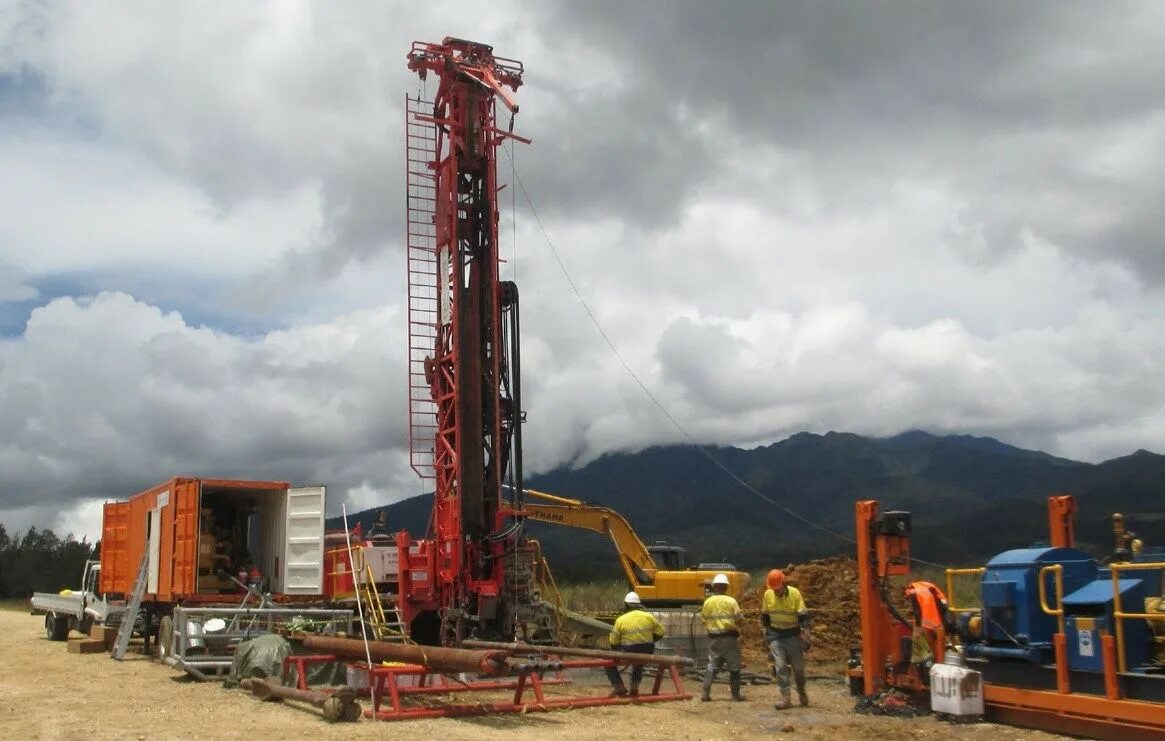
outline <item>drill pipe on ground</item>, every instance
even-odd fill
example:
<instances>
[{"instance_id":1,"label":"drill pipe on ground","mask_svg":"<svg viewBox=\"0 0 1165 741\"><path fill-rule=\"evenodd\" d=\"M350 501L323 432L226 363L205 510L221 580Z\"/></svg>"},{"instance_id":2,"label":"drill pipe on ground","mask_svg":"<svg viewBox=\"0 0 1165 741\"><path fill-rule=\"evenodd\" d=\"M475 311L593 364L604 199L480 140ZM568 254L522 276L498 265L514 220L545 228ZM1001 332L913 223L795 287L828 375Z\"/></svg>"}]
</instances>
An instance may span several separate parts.
<instances>
[{"instance_id":1,"label":"drill pipe on ground","mask_svg":"<svg viewBox=\"0 0 1165 741\"><path fill-rule=\"evenodd\" d=\"M373 661L393 661L421 665L441 673L472 672L490 676L506 675L511 671L508 653L501 650L480 650L373 642L366 644ZM365 643L358 639L309 635L297 637L305 648L350 659L365 660Z\"/></svg>"},{"instance_id":2,"label":"drill pipe on ground","mask_svg":"<svg viewBox=\"0 0 1165 741\"><path fill-rule=\"evenodd\" d=\"M330 693L318 690L304 690L284 686L273 679L247 678L240 681L240 685L243 689L251 691L257 699L266 700L277 699L282 700L289 699L302 701L322 710L325 718L333 722L342 720L352 722L358 719L361 713L360 706L355 702L356 690L350 687L342 687Z\"/></svg>"},{"instance_id":3,"label":"drill pipe on ground","mask_svg":"<svg viewBox=\"0 0 1165 741\"><path fill-rule=\"evenodd\" d=\"M489 649L527 654L547 654L561 656L574 656L617 660L621 663L663 665L690 666L695 662L687 657L664 655L644 654L597 649L590 649L555 646L542 646L515 642L509 643L474 640L464 640L462 646L479 649Z\"/></svg>"}]
</instances>

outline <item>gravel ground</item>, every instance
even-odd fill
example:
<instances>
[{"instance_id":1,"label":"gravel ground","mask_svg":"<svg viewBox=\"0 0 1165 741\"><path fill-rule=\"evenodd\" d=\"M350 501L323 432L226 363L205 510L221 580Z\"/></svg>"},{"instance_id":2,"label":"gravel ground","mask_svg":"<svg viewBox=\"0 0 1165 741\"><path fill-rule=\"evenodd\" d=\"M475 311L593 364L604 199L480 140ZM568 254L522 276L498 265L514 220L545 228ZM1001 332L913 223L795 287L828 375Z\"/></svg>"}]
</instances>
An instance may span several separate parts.
<instances>
[{"instance_id":1,"label":"gravel ground","mask_svg":"<svg viewBox=\"0 0 1165 741\"><path fill-rule=\"evenodd\" d=\"M226 690L216 683L198 683L154 661L131 653L124 662L114 662L105 654L79 655L67 653L65 644L46 641L41 617L17 611L0 611L0 632L5 671L0 672L0 728L5 738L85 739L122 738L290 739L308 737L324 739L382 738L395 728L363 720L355 724L328 725L312 711L289 705L261 703L240 690ZM1050 739L1056 736L989 724L951 726L931 718L907 719L868 717L852 713L853 701L839 680L821 678L810 683L812 707L774 711L775 686L747 687L748 703L728 703L726 685L715 686L713 703L679 702L471 718L410 721L399 726L400 732L446 739L627 739L685 739L756 738L787 734L804 739L840 739L863 738ZM602 692L602 676L587 672L570 691ZM689 692L699 692L694 683L688 683Z\"/></svg>"}]
</instances>

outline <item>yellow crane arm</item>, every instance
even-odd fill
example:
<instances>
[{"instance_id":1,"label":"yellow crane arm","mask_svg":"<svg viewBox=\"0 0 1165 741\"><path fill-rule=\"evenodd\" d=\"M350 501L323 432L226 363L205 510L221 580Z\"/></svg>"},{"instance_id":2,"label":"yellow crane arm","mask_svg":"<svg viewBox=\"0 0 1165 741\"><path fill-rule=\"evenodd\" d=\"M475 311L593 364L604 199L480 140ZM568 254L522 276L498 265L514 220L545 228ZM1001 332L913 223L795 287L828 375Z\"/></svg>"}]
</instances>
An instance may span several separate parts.
<instances>
[{"instance_id":1,"label":"yellow crane arm","mask_svg":"<svg viewBox=\"0 0 1165 741\"><path fill-rule=\"evenodd\" d=\"M657 567L647 548L624 517L617 512L606 507L587 504L581 501L525 488L524 493L523 511L529 519L595 531L608 535L615 546L628 582L635 587L654 584Z\"/></svg>"}]
</instances>

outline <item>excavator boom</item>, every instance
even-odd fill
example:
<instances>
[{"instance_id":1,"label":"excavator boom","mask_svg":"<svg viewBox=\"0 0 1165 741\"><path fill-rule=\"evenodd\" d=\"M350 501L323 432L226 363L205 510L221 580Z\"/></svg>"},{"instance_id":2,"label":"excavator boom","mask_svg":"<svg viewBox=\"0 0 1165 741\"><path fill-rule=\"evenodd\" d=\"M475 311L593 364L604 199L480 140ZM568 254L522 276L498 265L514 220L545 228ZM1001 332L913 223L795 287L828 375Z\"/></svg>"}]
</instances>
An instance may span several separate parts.
<instances>
[{"instance_id":1,"label":"excavator boom","mask_svg":"<svg viewBox=\"0 0 1165 741\"><path fill-rule=\"evenodd\" d=\"M735 571L724 572L694 569L677 571L659 569L651 554L625 517L610 508L525 488L522 514L528 519L603 533L609 537L614 545L627 581L645 603L656 606L673 606L701 603L709 592L710 580L718 573L727 573L730 583L729 594L739 599L743 594L749 578L746 573Z\"/></svg>"}]
</instances>

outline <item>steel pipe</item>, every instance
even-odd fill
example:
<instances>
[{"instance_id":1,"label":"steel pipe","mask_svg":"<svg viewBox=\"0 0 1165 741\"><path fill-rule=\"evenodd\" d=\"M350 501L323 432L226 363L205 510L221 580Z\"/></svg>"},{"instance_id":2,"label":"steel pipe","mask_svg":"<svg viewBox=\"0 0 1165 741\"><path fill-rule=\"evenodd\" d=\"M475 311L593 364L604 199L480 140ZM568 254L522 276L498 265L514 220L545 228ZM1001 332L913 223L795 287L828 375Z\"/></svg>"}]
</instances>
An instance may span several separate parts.
<instances>
[{"instance_id":1,"label":"steel pipe","mask_svg":"<svg viewBox=\"0 0 1165 741\"><path fill-rule=\"evenodd\" d=\"M368 642L368 653L373 661L392 661L416 664L441 672L472 672L492 676L507 674L510 670L507 653L500 650L469 650L465 649L375 642ZM291 637L301 642L304 647L322 654L331 654L352 659L365 660L365 643L359 639L309 635Z\"/></svg>"},{"instance_id":2,"label":"steel pipe","mask_svg":"<svg viewBox=\"0 0 1165 741\"><path fill-rule=\"evenodd\" d=\"M638 664L687 666L694 664L693 660L686 657L667 655L643 654L610 650L580 648L556 646L542 646L515 642L509 643L474 640L462 641L463 646L478 649L489 649L526 654L535 654L565 656L575 656L614 660L621 663Z\"/></svg>"},{"instance_id":3,"label":"steel pipe","mask_svg":"<svg viewBox=\"0 0 1165 741\"><path fill-rule=\"evenodd\" d=\"M322 710L325 718L331 722L342 721L354 722L360 717L361 709L355 700L356 690L350 687L341 687L332 692L317 690L304 690L285 686L272 679L254 679L246 678L239 683L242 688L250 691L261 700L296 700L304 702Z\"/></svg>"}]
</instances>

